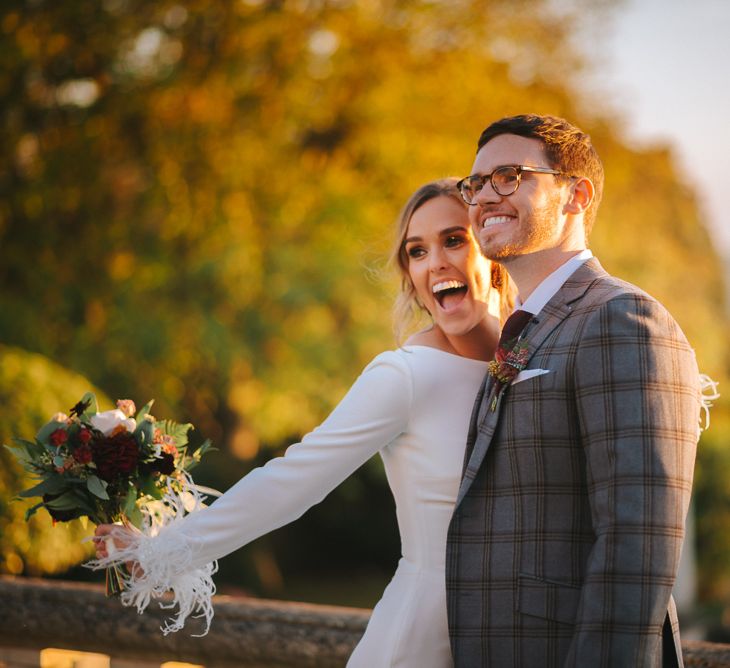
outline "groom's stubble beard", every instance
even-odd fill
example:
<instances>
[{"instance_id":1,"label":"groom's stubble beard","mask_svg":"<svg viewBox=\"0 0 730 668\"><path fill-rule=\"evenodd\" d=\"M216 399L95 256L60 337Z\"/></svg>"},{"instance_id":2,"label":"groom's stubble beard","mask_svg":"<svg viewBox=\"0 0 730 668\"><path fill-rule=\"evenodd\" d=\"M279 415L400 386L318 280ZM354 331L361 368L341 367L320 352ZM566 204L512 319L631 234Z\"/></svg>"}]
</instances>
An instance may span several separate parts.
<instances>
[{"instance_id":1,"label":"groom's stubble beard","mask_svg":"<svg viewBox=\"0 0 730 668\"><path fill-rule=\"evenodd\" d=\"M557 225L557 220L562 207L562 199L560 191L550 194L547 202L542 206L534 210L525 218L518 221L517 228L513 232L509 241L501 245L491 244L487 241L483 242L481 235L476 234L482 254L490 260L502 263L514 258L541 250L551 246L549 242L554 238Z\"/></svg>"}]
</instances>

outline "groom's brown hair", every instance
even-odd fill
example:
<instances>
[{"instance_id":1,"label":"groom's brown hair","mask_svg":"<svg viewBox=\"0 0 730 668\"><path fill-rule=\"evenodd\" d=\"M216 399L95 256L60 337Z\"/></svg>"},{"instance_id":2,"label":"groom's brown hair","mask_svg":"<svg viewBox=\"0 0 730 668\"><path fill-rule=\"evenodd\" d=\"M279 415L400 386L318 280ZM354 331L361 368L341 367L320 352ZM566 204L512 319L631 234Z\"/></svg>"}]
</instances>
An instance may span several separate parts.
<instances>
[{"instance_id":1,"label":"groom's brown hair","mask_svg":"<svg viewBox=\"0 0 730 668\"><path fill-rule=\"evenodd\" d=\"M524 114L501 119L491 124L484 130L479 138L477 152L494 137L504 134L511 134L539 140L544 144L552 168L570 175L588 177L594 185L594 197L584 216L586 239L592 228L603 193L604 172L601 160L592 144L590 136L564 119L558 117L546 115Z\"/></svg>"}]
</instances>

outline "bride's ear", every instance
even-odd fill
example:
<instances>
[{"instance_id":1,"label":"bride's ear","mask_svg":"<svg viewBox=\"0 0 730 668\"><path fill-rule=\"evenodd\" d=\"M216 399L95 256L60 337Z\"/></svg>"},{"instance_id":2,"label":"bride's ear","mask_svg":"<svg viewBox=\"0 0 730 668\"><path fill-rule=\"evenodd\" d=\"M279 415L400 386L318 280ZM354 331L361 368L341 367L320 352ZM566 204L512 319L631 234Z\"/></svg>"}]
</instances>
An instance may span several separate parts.
<instances>
[{"instance_id":1,"label":"bride's ear","mask_svg":"<svg viewBox=\"0 0 730 668\"><path fill-rule=\"evenodd\" d=\"M580 177L571 185L570 192L570 196L565 205L565 213L576 214L585 212L592 202L595 194L595 189L591 180L586 177Z\"/></svg>"}]
</instances>

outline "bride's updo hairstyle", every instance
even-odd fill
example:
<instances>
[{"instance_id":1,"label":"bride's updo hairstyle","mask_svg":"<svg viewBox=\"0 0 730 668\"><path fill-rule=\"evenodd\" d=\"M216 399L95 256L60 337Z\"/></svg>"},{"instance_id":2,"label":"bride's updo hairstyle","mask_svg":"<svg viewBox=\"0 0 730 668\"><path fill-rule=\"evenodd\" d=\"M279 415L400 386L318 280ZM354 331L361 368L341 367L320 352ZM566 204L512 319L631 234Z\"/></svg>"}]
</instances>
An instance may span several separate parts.
<instances>
[{"instance_id":1,"label":"bride's updo hairstyle","mask_svg":"<svg viewBox=\"0 0 730 668\"><path fill-rule=\"evenodd\" d=\"M397 221L395 244L391 253L391 266L395 267L400 278L400 291L393 306L394 328L397 343L400 344L407 334L417 327L428 312L418 298L408 271L409 259L404 246L411 218L418 209L427 202L438 197L450 197L466 209L469 207L463 200L456 186L457 178L446 178L427 183L420 187L408 200L401 211ZM508 275L501 265L491 262L491 287L500 293L500 322L504 321L512 311L513 299L513 292ZM475 242L470 230L471 241Z\"/></svg>"}]
</instances>

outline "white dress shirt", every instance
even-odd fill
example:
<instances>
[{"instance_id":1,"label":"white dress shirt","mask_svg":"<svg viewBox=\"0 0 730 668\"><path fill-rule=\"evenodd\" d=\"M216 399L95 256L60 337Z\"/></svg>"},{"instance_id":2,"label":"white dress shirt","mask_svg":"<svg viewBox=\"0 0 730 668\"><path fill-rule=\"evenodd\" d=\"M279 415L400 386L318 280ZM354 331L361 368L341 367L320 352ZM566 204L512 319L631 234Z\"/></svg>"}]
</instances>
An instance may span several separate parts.
<instances>
[{"instance_id":1,"label":"white dress shirt","mask_svg":"<svg viewBox=\"0 0 730 668\"><path fill-rule=\"evenodd\" d=\"M531 294L523 304L518 296L516 303L516 310L520 309L533 314L538 314L552 297L553 297L566 281L584 262L593 257L592 253L589 249L585 249L568 260L543 280Z\"/></svg>"},{"instance_id":2,"label":"white dress shirt","mask_svg":"<svg viewBox=\"0 0 730 668\"><path fill-rule=\"evenodd\" d=\"M515 310L520 309L533 314L538 314L569 278L584 262L593 257L592 251L585 249L565 262L541 282L524 303L517 297ZM512 385L534 377L549 373L548 369L525 369L520 371L512 381Z\"/></svg>"}]
</instances>

